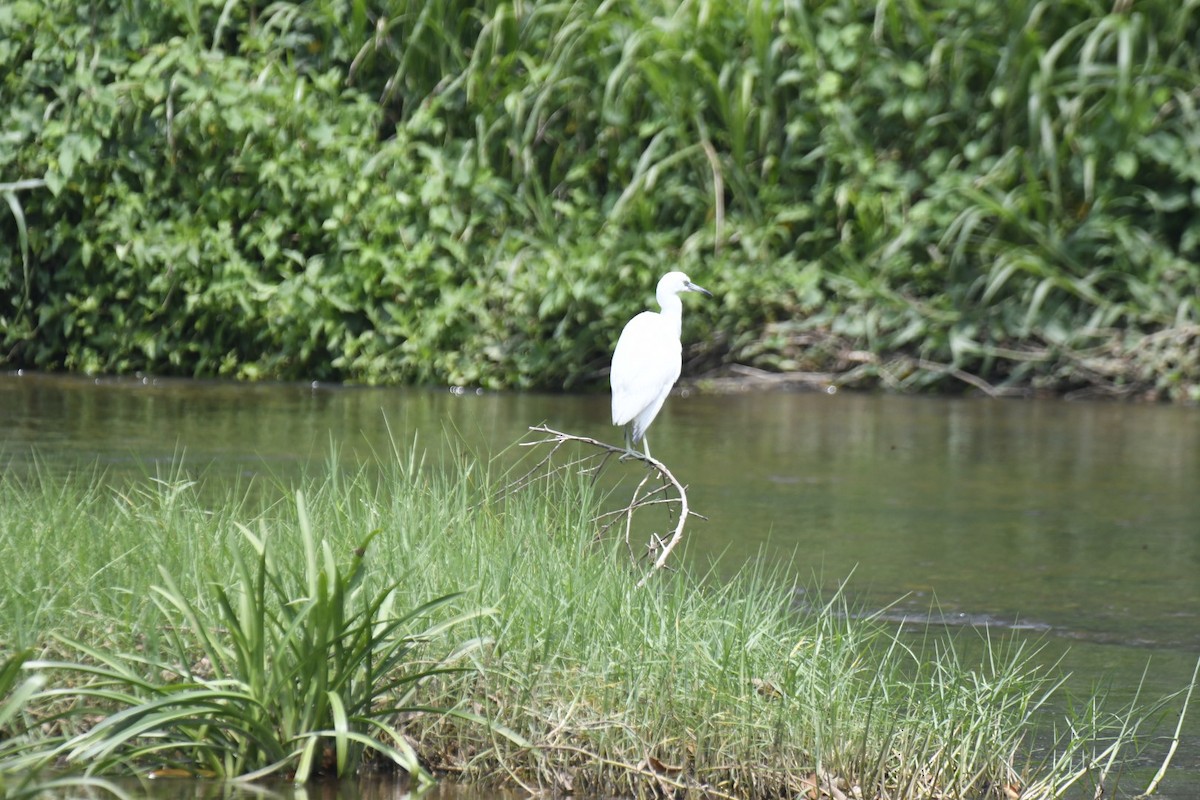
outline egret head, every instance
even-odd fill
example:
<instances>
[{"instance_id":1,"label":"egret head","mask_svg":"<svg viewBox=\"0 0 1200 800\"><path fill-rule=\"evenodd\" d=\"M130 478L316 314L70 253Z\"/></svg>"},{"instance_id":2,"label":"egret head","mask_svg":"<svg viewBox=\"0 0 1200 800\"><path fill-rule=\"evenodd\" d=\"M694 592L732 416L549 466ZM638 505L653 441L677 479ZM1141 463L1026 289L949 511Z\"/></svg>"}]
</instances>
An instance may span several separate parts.
<instances>
[{"instance_id":1,"label":"egret head","mask_svg":"<svg viewBox=\"0 0 1200 800\"><path fill-rule=\"evenodd\" d=\"M698 292L710 297L712 296L709 291L691 282L689 278L685 273L678 271L672 271L664 275L657 284L656 296L661 306L665 297L673 297L683 292Z\"/></svg>"}]
</instances>

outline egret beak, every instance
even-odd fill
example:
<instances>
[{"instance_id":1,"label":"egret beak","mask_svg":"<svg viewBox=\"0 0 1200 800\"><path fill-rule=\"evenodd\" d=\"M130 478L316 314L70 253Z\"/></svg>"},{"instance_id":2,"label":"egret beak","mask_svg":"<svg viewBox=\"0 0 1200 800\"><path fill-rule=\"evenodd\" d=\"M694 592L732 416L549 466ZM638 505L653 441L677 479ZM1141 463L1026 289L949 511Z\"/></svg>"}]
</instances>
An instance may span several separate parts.
<instances>
[{"instance_id":1,"label":"egret beak","mask_svg":"<svg viewBox=\"0 0 1200 800\"><path fill-rule=\"evenodd\" d=\"M689 281L684 284L684 289L687 291L701 293L709 297L713 297L712 293L700 286Z\"/></svg>"}]
</instances>

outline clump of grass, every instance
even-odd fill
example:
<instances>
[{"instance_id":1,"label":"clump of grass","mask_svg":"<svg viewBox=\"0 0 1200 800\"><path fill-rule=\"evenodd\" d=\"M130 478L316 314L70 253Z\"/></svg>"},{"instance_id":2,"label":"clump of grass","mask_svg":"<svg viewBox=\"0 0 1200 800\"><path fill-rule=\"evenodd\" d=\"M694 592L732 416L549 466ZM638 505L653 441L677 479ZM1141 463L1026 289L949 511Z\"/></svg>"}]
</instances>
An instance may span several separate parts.
<instances>
[{"instance_id":1,"label":"clump of grass","mask_svg":"<svg viewBox=\"0 0 1200 800\"><path fill-rule=\"evenodd\" d=\"M1135 727L1112 731L1113 717L1070 722L1071 735L1053 743L1061 760L1038 792L1031 789L1040 776L1029 770L1045 704L1062 688L1053 664L1041 664L1030 648L984 644L985 658L976 664L950 641L937 638L920 647L907 643L905 634L879 620L853 613L839 592L815 607L797 610L797 590L782 571L751 571L725 582L680 574L654 588L633 589L636 577L623 566L624 546L605 547L589 558L590 539L544 541L539 558L521 555L531 539L517 536L503 557L460 556L488 567L480 582L503 594L496 607L505 626L496 635L498 654L486 664L482 713L519 732L532 748L518 749L448 720L435 720L418 735L423 751L441 755L436 766L475 781L506 774L527 787L550 787L560 791L637 794L649 787L733 797L795 796L809 790L869 797L1000 797L1007 787L1047 798L1064 780L1056 770L1081 769L1084 775L1098 775L1085 753L1099 740L1116 752L1130 743ZM449 699L470 689L453 678L442 684ZM460 555L447 553L449 572Z\"/></svg>"},{"instance_id":2,"label":"clump of grass","mask_svg":"<svg viewBox=\"0 0 1200 800\"><path fill-rule=\"evenodd\" d=\"M22 668L32 655L29 651L19 651L0 660L0 764L10 764L22 751L24 743L20 737L12 735L14 731L23 727L21 717L30 698L37 693L44 683L44 677L37 675L23 679ZM0 788L5 790L4 797L8 796L4 777L6 770L0 770Z\"/></svg>"},{"instance_id":3,"label":"clump of grass","mask_svg":"<svg viewBox=\"0 0 1200 800\"><path fill-rule=\"evenodd\" d=\"M44 795L48 792L63 792L69 790L84 790L94 793L105 792L122 800L129 796L119 787L105 780L80 776L43 777L40 767L46 763L46 757L37 750L35 743L27 734L29 723L27 708L45 685L45 676L40 674L29 676L23 675L23 668L33 654L28 650L17 652L0 659L0 796L8 800L23 800Z\"/></svg>"},{"instance_id":4,"label":"clump of grass","mask_svg":"<svg viewBox=\"0 0 1200 800\"><path fill-rule=\"evenodd\" d=\"M26 714L63 728L42 750L111 773L170 766L249 776L292 770L302 780L323 765L345 776L365 759L383 756L412 771L561 791L616 793L699 792L712 796L755 797L841 792L866 797L1054 797L1082 780L1104 785L1153 709L1139 706L1106 712L1097 698L1060 713L1061 676L1031 648L983 639L980 658L937 634L917 642L881 620L852 612L840 592L814 602L782 569L751 568L730 580L685 570L639 588L623 540L599 540L594 517L608 500L586 481L565 479L498 500L499 481L485 462L466 457L433 467L401 455L355 475L332 471L303 484L300 503L269 502L237 519L161 482L135 493L90 481L14 483L0 475L0 504L0 558L12 560L30 520L8 508L30 510L84 496L138 497L136 515L119 503L76 504L90 528L113 536L132 552L139 541L158 536L169 564L143 595L120 588L146 584L138 558L90 561L101 551L72 539L60 543L81 584L95 593L89 614L71 618L74 631L36 646L78 654L74 683L63 682L62 659L43 658L33 665L55 682L28 697ZM176 579L183 532L225 542L184 582ZM159 633L119 656L112 642L136 642L132 622L153 624ZM157 529L167 502L173 503L167 530ZM14 639L4 620L0 640Z\"/></svg>"},{"instance_id":5,"label":"clump of grass","mask_svg":"<svg viewBox=\"0 0 1200 800\"><path fill-rule=\"evenodd\" d=\"M231 551L232 576L210 585L208 608L182 590L165 569L151 599L168 624L164 636L169 645L166 656L110 652L105 646L59 638L80 661L34 661L29 667L66 673L68 686L40 692L41 699L69 698L74 701L56 722L83 730L40 752L95 774L154 763L216 776L262 777L282 772L301 782L316 774L352 775L366 750L386 757L417 778L429 780L413 749L390 721L423 710L412 701L424 680L449 670L482 641L468 638L447 655L430 658L420 646L485 611L470 612L427 624L430 615L457 600L452 594L402 610L396 606L395 581L373 588L363 584L365 554L379 530L371 531L354 547L347 566L340 565L328 540L318 541L308 518L303 494L297 493L298 530L303 560L293 567L286 548L273 548L265 522L257 535L246 526L238 526L250 552ZM70 719L101 717L95 724L70 725ZM445 712L476 719L451 708Z\"/></svg>"}]
</instances>

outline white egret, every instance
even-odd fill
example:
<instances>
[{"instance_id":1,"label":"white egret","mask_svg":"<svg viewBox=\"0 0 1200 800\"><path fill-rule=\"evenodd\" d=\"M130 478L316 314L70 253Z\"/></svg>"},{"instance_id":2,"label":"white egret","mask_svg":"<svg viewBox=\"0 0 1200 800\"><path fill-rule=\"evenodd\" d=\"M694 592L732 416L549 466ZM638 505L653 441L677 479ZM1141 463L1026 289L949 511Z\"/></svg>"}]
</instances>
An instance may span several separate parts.
<instances>
[{"instance_id":1,"label":"white egret","mask_svg":"<svg viewBox=\"0 0 1200 800\"><path fill-rule=\"evenodd\" d=\"M610 373L613 424L626 426L626 447L632 454L632 445L643 439L647 429L658 413L681 372L681 342L682 302L678 295L683 292L698 292L712 297L710 292L692 282L684 272L674 271L664 275L657 285L656 296L661 312L644 311L632 318L623 329L613 355ZM651 456L647 438L644 445L645 456Z\"/></svg>"}]
</instances>

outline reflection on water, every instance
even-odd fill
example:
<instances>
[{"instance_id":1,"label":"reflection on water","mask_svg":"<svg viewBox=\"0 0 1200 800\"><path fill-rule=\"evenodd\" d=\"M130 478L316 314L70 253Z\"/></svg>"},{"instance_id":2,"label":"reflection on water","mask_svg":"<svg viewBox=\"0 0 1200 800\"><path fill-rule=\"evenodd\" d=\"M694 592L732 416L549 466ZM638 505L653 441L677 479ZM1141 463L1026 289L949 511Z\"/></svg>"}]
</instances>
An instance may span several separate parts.
<instances>
[{"instance_id":1,"label":"reflection on water","mask_svg":"<svg viewBox=\"0 0 1200 800\"><path fill-rule=\"evenodd\" d=\"M689 526L689 556L700 561L717 558L725 571L757 558L788 562L799 576L828 587L848 578L848 592L868 610L894 604L891 614L1024 629L1044 638L1052 658L1069 649L1066 662L1087 685L1107 674L1117 695L1136 686L1151 655L1150 692L1184 685L1200 650L1200 408L1112 404L889 397L839 393L674 397L649 431L654 451L688 486L692 506L709 519ZM58 471L98 462L111 474L169 467L180 459L212 476L287 475L325 463L332 443L349 463L397 448L453 446L491 454L511 445L534 423L617 442L621 434L608 425L608 396L497 395L388 389L0 376L0 469L25 470L36 451L43 470ZM1200 776L1200 721L1176 759Z\"/></svg>"},{"instance_id":2,"label":"reflection on water","mask_svg":"<svg viewBox=\"0 0 1200 800\"><path fill-rule=\"evenodd\" d=\"M692 403L707 407L680 463L717 463L705 455L714 442L736 460L725 479L704 487L720 498L715 503L697 489L693 501L712 518L738 559L767 544L834 578L856 568L855 583L885 600L907 592L926 609L935 596L944 609L1042 623L1103 639L1200 648L1200 413L1198 409L1099 404L773 395L736 398L703 398Z\"/></svg>"}]
</instances>

